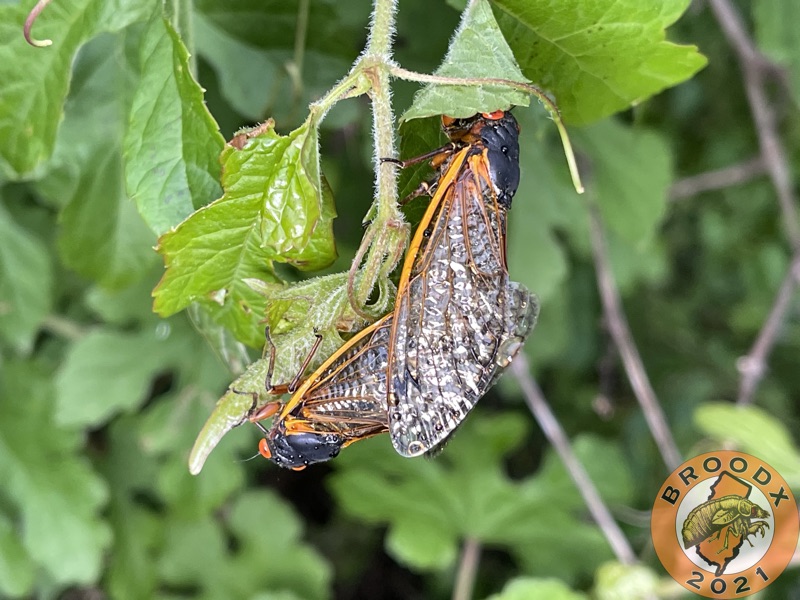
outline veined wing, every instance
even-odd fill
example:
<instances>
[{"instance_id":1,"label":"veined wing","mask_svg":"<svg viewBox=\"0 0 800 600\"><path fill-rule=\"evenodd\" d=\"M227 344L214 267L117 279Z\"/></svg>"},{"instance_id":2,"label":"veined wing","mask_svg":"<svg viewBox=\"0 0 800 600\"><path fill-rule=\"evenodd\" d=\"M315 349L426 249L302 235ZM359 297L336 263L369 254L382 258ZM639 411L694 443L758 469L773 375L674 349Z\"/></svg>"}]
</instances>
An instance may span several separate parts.
<instances>
[{"instance_id":1,"label":"veined wing","mask_svg":"<svg viewBox=\"0 0 800 600\"><path fill-rule=\"evenodd\" d=\"M403 456L415 456L429 451L441 444L491 386L519 349L535 320L538 307L534 297L522 286L508 280L505 251L506 211L514 191L500 193L496 184L498 170L502 176L508 175L486 158L496 149L473 144L455 155L440 182L431 204L410 248L419 250L408 257L401 278L389 351L389 384L388 388L389 428L395 449ZM518 155L509 157L515 168Z\"/></svg>"},{"instance_id":2,"label":"veined wing","mask_svg":"<svg viewBox=\"0 0 800 600\"><path fill-rule=\"evenodd\" d=\"M276 417L266 437L260 441L259 451L264 457L286 468L301 469L310 464L327 461L336 456L342 448L356 441L387 431L386 390L386 376L389 333L393 316L388 315L352 338L304 381Z\"/></svg>"},{"instance_id":3,"label":"veined wing","mask_svg":"<svg viewBox=\"0 0 800 600\"><path fill-rule=\"evenodd\" d=\"M388 343L392 321L391 313L360 333L354 343L350 343L329 365L324 366L308 379L309 385L299 388L295 395L300 397L299 410L292 411L299 418L313 423L328 424L340 431L366 424L373 426L378 422L384 426L387 422L386 395L386 374L388 363Z\"/></svg>"}]
</instances>

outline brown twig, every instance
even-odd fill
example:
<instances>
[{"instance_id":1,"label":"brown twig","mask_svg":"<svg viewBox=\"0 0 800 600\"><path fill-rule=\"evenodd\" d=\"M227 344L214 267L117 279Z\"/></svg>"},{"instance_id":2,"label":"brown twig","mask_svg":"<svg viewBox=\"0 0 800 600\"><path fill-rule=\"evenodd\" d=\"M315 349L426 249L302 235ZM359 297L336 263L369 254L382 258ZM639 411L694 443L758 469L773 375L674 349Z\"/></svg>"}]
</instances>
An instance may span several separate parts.
<instances>
[{"instance_id":1,"label":"brown twig","mask_svg":"<svg viewBox=\"0 0 800 600\"><path fill-rule=\"evenodd\" d=\"M758 155L747 160L722 168L702 173L675 181L669 191L669 198L673 201L692 197L704 192L722 189L744 183L768 172L762 156Z\"/></svg>"},{"instance_id":2,"label":"brown twig","mask_svg":"<svg viewBox=\"0 0 800 600\"><path fill-rule=\"evenodd\" d=\"M740 61L744 79L745 89L750 106L763 160L776 191L783 215L783 223L794 253L800 252L800 228L788 162L777 131L774 113L767 98L764 86L764 79L774 67L764 68L771 63L758 51L746 32L740 16L735 8L729 0L709 0L710 5L728 41L738 56Z\"/></svg>"},{"instance_id":3,"label":"brown twig","mask_svg":"<svg viewBox=\"0 0 800 600\"><path fill-rule=\"evenodd\" d=\"M597 207L593 205L589 208L591 224L590 229L595 267L602 304L607 326L620 354L627 375L663 459L670 471L678 467L682 461L661 407L647 375L640 355L630 332L612 272L601 219Z\"/></svg>"},{"instance_id":4,"label":"brown twig","mask_svg":"<svg viewBox=\"0 0 800 600\"><path fill-rule=\"evenodd\" d=\"M736 365L741 377L737 403L741 405L750 404L753 400L755 392L766 371L768 357L777 339L791 302L792 297L800 280L800 254L796 254L793 259L781 285L775 300L768 316L748 354L739 358Z\"/></svg>"},{"instance_id":5,"label":"brown twig","mask_svg":"<svg viewBox=\"0 0 800 600\"><path fill-rule=\"evenodd\" d=\"M637 562L634 552L596 488L594 484L575 454L567 437L549 406L540 389L531 375L527 358L524 353L519 353L512 363L511 368L522 389L527 404L549 442L554 447L581 494L593 518L605 536L617 559L623 564L631 565Z\"/></svg>"},{"instance_id":6,"label":"brown twig","mask_svg":"<svg viewBox=\"0 0 800 600\"><path fill-rule=\"evenodd\" d=\"M480 557L481 546L479 541L468 536L464 541L461 553L452 600L470 600L473 595L473 589Z\"/></svg>"},{"instance_id":7,"label":"brown twig","mask_svg":"<svg viewBox=\"0 0 800 600\"><path fill-rule=\"evenodd\" d=\"M737 361L737 367L741 376L737 401L740 405L752 403L757 388L766 370L766 361L777 339L798 282L800 250L800 227L787 157L778 134L774 112L767 98L764 84L767 77L775 75L777 67L758 51L746 31L739 13L729 0L709 0L710 5L728 41L738 56L741 64L746 92L759 142L762 158L776 192L783 216L783 222L793 253L792 262L777 294L771 310L753 346L748 354Z\"/></svg>"}]
</instances>

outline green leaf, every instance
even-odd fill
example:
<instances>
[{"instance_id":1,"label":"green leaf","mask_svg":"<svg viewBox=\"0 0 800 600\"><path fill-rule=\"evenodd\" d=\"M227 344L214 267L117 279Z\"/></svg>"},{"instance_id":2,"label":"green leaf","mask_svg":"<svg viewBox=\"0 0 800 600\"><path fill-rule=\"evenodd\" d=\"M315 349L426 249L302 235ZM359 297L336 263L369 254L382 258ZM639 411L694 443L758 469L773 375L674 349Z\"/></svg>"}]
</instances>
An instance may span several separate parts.
<instances>
[{"instance_id":1,"label":"green leaf","mask_svg":"<svg viewBox=\"0 0 800 600\"><path fill-rule=\"evenodd\" d=\"M106 329L96 329L72 344L56 379L56 395L57 419L60 424L70 426L100 425L118 412L134 410L147 399L152 379L160 371L165 370L170 356L168 343L158 337L154 330L147 330L140 333L124 333Z\"/></svg>"},{"instance_id":2,"label":"green leaf","mask_svg":"<svg viewBox=\"0 0 800 600\"><path fill-rule=\"evenodd\" d=\"M203 91L192 76L186 49L174 30L162 17L160 8L155 12L140 43L140 79L132 103L129 126L125 138L126 181L129 195L134 198L141 214L152 230L159 235L181 222L195 210L220 196L218 156L225 143L203 101Z\"/></svg>"},{"instance_id":3,"label":"green leaf","mask_svg":"<svg viewBox=\"0 0 800 600\"><path fill-rule=\"evenodd\" d=\"M288 383L294 379L315 344L318 334L323 338L307 367L310 372L340 348L344 341L339 332L357 330L366 324L353 310L347 295L347 272L306 280L286 287L254 281L247 282L270 300L266 313L270 339L275 348L275 360L272 384ZM225 434L242 423L255 406L260 406L273 397L268 394L265 382L271 359L268 354L251 364L243 374L234 381L216 405L196 440L189 459L189 471L194 474L199 473L207 457ZM389 283L381 283L380 296L371 307L378 314L388 312L394 299L394 286Z\"/></svg>"},{"instance_id":4,"label":"green leaf","mask_svg":"<svg viewBox=\"0 0 800 600\"><path fill-rule=\"evenodd\" d=\"M285 591L277 592L260 593L252 597L252 600L302 600L300 597L291 592Z\"/></svg>"},{"instance_id":5,"label":"green leaf","mask_svg":"<svg viewBox=\"0 0 800 600\"><path fill-rule=\"evenodd\" d=\"M587 595L572 590L560 580L525 577L521 577L508 582L501 593L490 596L485 600L587 600Z\"/></svg>"},{"instance_id":6,"label":"green leaf","mask_svg":"<svg viewBox=\"0 0 800 600\"><path fill-rule=\"evenodd\" d=\"M580 496L560 463L551 456L540 474L519 482L510 480L502 467L501 458L520 443L525 433L525 422L512 414L488 417L484 413L471 416L435 461L404 459L395 454L388 439L383 436L351 446L336 459L337 473L330 482L333 492L345 512L366 522L388 524L387 549L395 558L416 569L441 569L452 565L462 539L472 538L483 543L509 547L529 565L541 564L553 574L573 577L594 567L611 554L597 527L581 525L579 514L585 509ZM622 466L622 457L607 444L588 438L575 445L577 451L596 481L602 480L601 490L611 499L628 499L633 491L630 479ZM577 538L591 551L585 560L566 563L560 559ZM570 531L571 540L563 539L563 531Z\"/></svg>"},{"instance_id":7,"label":"green leaf","mask_svg":"<svg viewBox=\"0 0 800 600\"><path fill-rule=\"evenodd\" d=\"M462 16L461 22L443 62L434 74L443 77L478 78L500 78L525 83L529 82L519 70L513 55L497 25L487 0L475 0L469 4ZM503 86L495 85L461 86L430 84L418 92L412 105L401 117L402 121L444 114L455 117L468 117L480 112L490 112L496 110L506 110L516 105L525 106L529 104L529 94Z\"/></svg>"},{"instance_id":8,"label":"green leaf","mask_svg":"<svg viewBox=\"0 0 800 600\"><path fill-rule=\"evenodd\" d=\"M215 353L224 366L229 370L229 375L241 375L252 360L247 347L236 339L231 332L214 321L212 315L199 304L193 304L188 307L187 312L194 327L205 339L210 347Z\"/></svg>"},{"instance_id":9,"label":"green leaf","mask_svg":"<svg viewBox=\"0 0 800 600\"><path fill-rule=\"evenodd\" d=\"M281 2L257 2L239 0L235 3L218 3L217 12L206 15L202 12L196 12L194 21L197 53L210 63L220 81L220 93L236 111L253 122L262 121L268 116L285 125L298 123L302 120L305 107L325 94L349 69L356 52L357 33L337 23L335 15L323 22L321 14L329 11L327 2L318 1L310 6L310 20L303 57L302 81L294 80L294 36L298 7ZM324 34L319 28L330 31L337 44L347 40L353 44L349 57L331 54L315 47ZM229 21L231 16L246 10L248 15L238 22ZM339 104L336 109L349 106L355 108L355 104ZM350 110L351 117L348 122L355 118L355 110ZM205 2L202 7L206 9L211 2ZM334 10L341 8L336 4Z\"/></svg>"},{"instance_id":10,"label":"green leaf","mask_svg":"<svg viewBox=\"0 0 800 600\"><path fill-rule=\"evenodd\" d=\"M103 31L114 32L121 30L134 23L146 22L152 14L153 6L159 3L152 0L98 0L100 13L98 29Z\"/></svg>"},{"instance_id":11,"label":"green leaf","mask_svg":"<svg viewBox=\"0 0 800 600\"><path fill-rule=\"evenodd\" d=\"M49 156L53 150L62 109L69 85L69 74L76 50L96 24L98 3L93 0L68 0L46 11L34 26L33 35L39 39L53 39L54 45L47 48L35 48L28 45L21 34L25 17L31 5L17 6L5 5L0 7L0 80L7 83L0 88L0 157L18 175L28 173Z\"/></svg>"},{"instance_id":12,"label":"green leaf","mask_svg":"<svg viewBox=\"0 0 800 600\"><path fill-rule=\"evenodd\" d=\"M514 543L514 554L528 573L558 578L575 583L613 556L607 540L593 522L588 521L584 501L571 477L555 453L549 452L539 473L524 486L516 508L505 517L506 537ZM611 506L624 505L630 502L634 492L634 484L625 464L625 458L618 446L593 435L583 435L573 441L573 449L606 503ZM562 557L573 547L582 547L585 551L567 564ZM538 519L527 516L531 509L539 515ZM571 532L568 540L562 535L564 531Z\"/></svg>"},{"instance_id":13,"label":"green leaf","mask_svg":"<svg viewBox=\"0 0 800 600\"><path fill-rule=\"evenodd\" d=\"M123 187L121 157L117 151L101 147L91 160L97 171L85 171L88 181L84 183L90 188L87 194L78 196L63 210L58 242L59 250L64 263L79 273L107 287L118 289L138 280L153 264L156 259L152 249L155 239L126 195Z\"/></svg>"},{"instance_id":14,"label":"green leaf","mask_svg":"<svg viewBox=\"0 0 800 600\"><path fill-rule=\"evenodd\" d=\"M152 548L156 546L163 520L134 502L127 500L112 502L109 511L109 520L113 529L115 549L110 558L110 564L107 571L109 595L115 597L136 597L143 598L154 597L157 584L156 569L152 557Z\"/></svg>"},{"instance_id":15,"label":"green leaf","mask_svg":"<svg viewBox=\"0 0 800 600\"><path fill-rule=\"evenodd\" d=\"M794 25L800 18L800 4L791 0L764 0L751 4L756 36L759 48L770 58L788 70L795 104L800 103L800 34Z\"/></svg>"},{"instance_id":16,"label":"green leaf","mask_svg":"<svg viewBox=\"0 0 800 600\"><path fill-rule=\"evenodd\" d=\"M508 253L509 269L513 277L538 295L541 301L546 303L561 289L568 272L564 244L557 239L558 233L564 229L579 232L578 236L586 236L586 199L577 194L572 186L562 148L551 122L541 111L517 109L514 113L520 124L520 165L521 173L520 184L508 214Z\"/></svg>"},{"instance_id":17,"label":"green leaf","mask_svg":"<svg viewBox=\"0 0 800 600\"><path fill-rule=\"evenodd\" d=\"M611 224L606 224L606 240L613 273L618 289L624 295L634 290L636 285L643 282L655 282L663 281L669 269L663 246L657 238L634 244L607 227Z\"/></svg>"},{"instance_id":18,"label":"green leaf","mask_svg":"<svg viewBox=\"0 0 800 600\"><path fill-rule=\"evenodd\" d=\"M278 0L198 0L195 4L196 10L209 22L221 30L251 46L272 50L283 50L290 53L294 50L298 9L297 5ZM353 60L363 44L356 44L353 40L363 39L363 34L345 26L337 12L342 9L341 3L331 0L319 0L310 7L306 28L313 33L306 40L306 50L329 56L340 56L349 60Z\"/></svg>"},{"instance_id":19,"label":"green leaf","mask_svg":"<svg viewBox=\"0 0 800 600\"><path fill-rule=\"evenodd\" d=\"M172 456L173 460L161 468L158 475L158 487L162 496L171 507L174 513L192 519L201 519L221 507L225 501L235 493L241 491L244 483L243 463L237 461L238 456L230 450L229 444L229 451L220 453L225 460L210 461L202 477L195 477L187 471L183 452ZM238 441L240 446L245 439L244 435ZM252 448L254 453L256 446L254 442ZM248 443L251 437L247 437Z\"/></svg>"},{"instance_id":20,"label":"green leaf","mask_svg":"<svg viewBox=\"0 0 800 600\"><path fill-rule=\"evenodd\" d=\"M547 300L541 301L540 313L537 319L536 326L525 346L525 351L529 358L531 364L535 365L537 369L552 362L563 364L564 356L568 355L567 349L573 338L573 328L577 322L570 313L570 298L567 292L568 288L564 285L561 290L555 291Z\"/></svg>"},{"instance_id":21,"label":"green leaf","mask_svg":"<svg viewBox=\"0 0 800 600\"><path fill-rule=\"evenodd\" d=\"M31 351L35 335L42 321L51 309L52 301L53 274L49 255L43 244L15 223L4 207L0 204L0 336L20 353L27 353Z\"/></svg>"},{"instance_id":22,"label":"green leaf","mask_svg":"<svg viewBox=\"0 0 800 600\"><path fill-rule=\"evenodd\" d=\"M794 489L800 486L800 452L784 422L760 408L753 406L739 406L727 403L708 403L700 406L695 410L694 419L696 426L707 435L712 437L721 444L728 444L733 441L739 450L759 457L779 472Z\"/></svg>"},{"instance_id":23,"label":"green leaf","mask_svg":"<svg viewBox=\"0 0 800 600\"><path fill-rule=\"evenodd\" d=\"M255 122L264 117L270 97L270 93L279 77L280 69L264 51L243 42L220 29L198 12L194 20L198 49L201 56L213 66L220 80L220 91L236 111ZM259 77L253 77L253 73L259 73Z\"/></svg>"},{"instance_id":24,"label":"green leaf","mask_svg":"<svg viewBox=\"0 0 800 600\"><path fill-rule=\"evenodd\" d=\"M157 323L159 318L152 313L151 300L151 291L163 272L161 265L156 265L143 277L134 283L121 289L110 289L97 285L88 289L84 297L84 302L96 317L108 324L123 326L129 326L133 323Z\"/></svg>"},{"instance_id":25,"label":"green leaf","mask_svg":"<svg viewBox=\"0 0 800 600\"><path fill-rule=\"evenodd\" d=\"M344 3L333 0L316 0L304 10L304 4L288 3L277 0L203 0L194 4L198 52L213 67L220 82L219 92L230 105L253 121L264 121L268 116L284 127L293 127L302 122L308 105L324 96L349 69L364 45L365 37L364 27L370 7L361 0ZM363 112L357 103L341 103L327 115L325 125L331 128L339 128L363 120ZM304 43L301 54L295 46L301 37Z\"/></svg>"},{"instance_id":26,"label":"green leaf","mask_svg":"<svg viewBox=\"0 0 800 600\"><path fill-rule=\"evenodd\" d=\"M164 532L163 548L157 564L159 579L168 585L200 587L206 591L209 598L233 595L234 589L223 590L225 576L228 570L227 542L221 529L213 519L198 520L172 519Z\"/></svg>"},{"instance_id":27,"label":"green leaf","mask_svg":"<svg viewBox=\"0 0 800 600\"><path fill-rule=\"evenodd\" d=\"M311 600L326 598L330 575L329 567L318 554L300 542L301 527L297 516L287 504L272 493L251 491L243 494L227 511L229 530L223 531L213 520L206 518L197 520L173 519L165 533L165 547L159 562L161 577L170 585L201 587L208 598L243 598L268 590L293 592L299 597ZM230 551L231 539L237 551Z\"/></svg>"},{"instance_id":28,"label":"green leaf","mask_svg":"<svg viewBox=\"0 0 800 600\"><path fill-rule=\"evenodd\" d=\"M605 224L636 248L647 244L653 239L666 212L668 190L672 180L672 163L670 150L665 140L657 133L639 128L626 126L613 120L607 120L574 133L574 145L591 157L591 176L596 187L598 204Z\"/></svg>"},{"instance_id":29,"label":"green leaf","mask_svg":"<svg viewBox=\"0 0 800 600\"><path fill-rule=\"evenodd\" d=\"M231 510L229 524L231 532L241 545L240 571L252 571L256 573L259 589L290 590L303 598L314 599L327 597L332 574L330 568L319 554L301 541L302 523L293 508L271 491L250 491L241 495ZM269 565L268 569L260 568L264 564Z\"/></svg>"},{"instance_id":30,"label":"green leaf","mask_svg":"<svg viewBox=\"0 0 800 600\"><path fill-rule=\"evenodd\" d=\"M231 329L240 341L259 347L263 340L263 328L260 324L266 302L246 284L247 279L278 282L271 263L276 260L285 261L301 268L318 269L329 264L334 258L331 222L333 216L332 199L319 171L316 128L309 121L287 136L278 136L271 121L251 132L239 134L222 153L224 197L196 212L174 230L161 237L158 250L164 257L167 270L154 293L156 311L164 317L174 313L197 301L211 311L217 321Z\"/></svg>"},{"instance_id":31,"label":"green leaf","mask_svg":"<svg viewBox=\"0 0 800 600\"><path fill-rule=\"evenodd\" d=\"M610 562L601 566L597 571L593 593L597 600L643 600L654 597L659 592L659 582L655 573L646 566L638 565L626 565L616 562Z\"/></svg>"},{"instance_id":32,"label":"green leaf","mask_svg":"<svg viewBox=\"0 0 800 600\"><path fill-rule=\"evenodd\" d=\"M556 9L551 2L543 0L493 0L498 22L525 76L554 95L565 122L573 124L589 123L639 103L651 96L689 78L706 64L706 60L694 46L683 46L666 41L664 30L678 19L689 4L689 0L600 0L593 2L560 3Z\"/></svg>"},{"instance_id":33,"label":"green leaf","mask_svg":"<svg viewBox=\"0 0 800 600\"><path fill-rule=\"evenodd\" d=\"M99 468L109 484L111 497L107 511L109 522L113 530L113 550L110 554L107 576L107 593L113 597L152 598L157 585L157 566L153 558L155 550L160 547L166 518L151 507L141 504L143 494L154 495L153 484L159 471L159 465L137 438L135 417L125 417L117 420L107 429L108 451L99 459Z\"/></svg>"},{"instance_id":34,"label":"green leaf","mask_svg":"<svg viewBox=\"0 0 800 600\"><path fill-rule=\"evenodd\" d=\"M399 520L388 533L385 542L387 551L393 556L400 558L405 564L418 569L445 569L454 563L458 549L451 534L440 529L436 520L423 518L412 522L408 520Z\"/></svg>"},{"instance_id":35,"label":"green leaf","mask_svg":"<svg viewBox=\"0 0 800 600\"><path fill-rule=\"evenodd\" d=\"M127 126L128 98L134 73L126 58L128 44L135 44L136 36L131 32L99 37L84 47L77 58L72 90L66 106L65 120L60 129L54 155L45 178L37 184L39 191L57 206L64 206L58 236L58 246L64 264L105 287L121 288L142 276L158 260L152 250L155 237L149 230L125 192L121 143Z\"/></svg>"},{"instance_id":36,"label":"green leaf","mask_svg":"<svg viewBox=\"0 0 800 600\"><path fill-rule=\"evenodd\" d=\"M53 419L52 389L41 370L25 363L4 363L4 376L0 383L0 437L0 477L4 482L4 496L19 514L18 534L27 553L57 583L90 584L98 579L103 565L104 553L110 542L109 529L98 513L107 499L107 488L91 469L87 460L78 455L82 436L73 431L58 428Z\"/></svg>"},{"instance_id":37,"label":"green leaf","mask_svg":"<svg viewBox=\"0 0 800 600\"><path fill-rule=\"evenodd\" d=\"M30 595L34 582L35 565L25 550L18 534L14 529L12 523L4 514L0 513L0 592L5 596L16 597Z\"/></svg>"},{"instance_id":38,"label":"green leaf","mask_svg":"<svg viewBox=\"0 0 800 600\"><path fill-rule=\"evenodd\" d=\"M427 118L401 122L399 127L401 158L407 159L419 156L439 147L447 142L442 130L442 123L440 118ZM403 199L416 190L420 183L433 178L434 172L428 160L401 169L398 175L399 181L398 188L399 198ZM412 224L418 222L427 207L427 201L419 201L422 207L417 218L411 220ZM405 212L409 213L409 206L413 207L417 202L412 202L403 206Z\"/></svg>"},{"instance_id":39,"label":"green leaf","mask_svg":"<svg viewBox=\"0 0 800 600\"><path fill-rule=\"evenodd\" d=\"M25 18L33 3L29 1L20 6L0 5L0 80L7 83L0 88L0 163L4 162L19 175L30 172L53 152L59 123L70 83L70 74L76 52L82 43L100 30L117 30L141 18L144 6L152 3L141 0L129 2L106 2L102 0L65 0L47 7L36 21L31 35L37 39L52 39L53 45L46 48L35 48L27 44L21 34Z\"/></svg>"}]
</instances>

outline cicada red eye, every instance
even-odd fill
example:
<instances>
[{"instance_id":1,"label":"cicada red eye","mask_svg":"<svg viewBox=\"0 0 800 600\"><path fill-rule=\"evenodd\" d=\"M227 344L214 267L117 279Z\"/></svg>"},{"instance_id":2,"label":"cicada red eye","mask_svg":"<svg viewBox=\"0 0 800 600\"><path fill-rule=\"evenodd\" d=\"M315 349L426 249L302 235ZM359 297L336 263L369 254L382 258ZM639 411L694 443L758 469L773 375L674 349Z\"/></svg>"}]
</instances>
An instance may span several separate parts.
<instances>
[{"instance_id":1,"label":"cicada red eye","mask_svg":"<svg viewBox=\"0 0 800 600\"><path fill-rule=\"evenodd\" d=\"M497 120L501 119L506 115L505 111L498 110L493 112L487 113L480 113L484 118L490 120Z\"/></svg>"},{"instance_id":2,"label":"cicada red eye","mask_svg":"<svg viewBox=\"0 0 800 600\"><path fill-rule=\"evenodd\" d=\"M260 455L269 460L272 456L267 440L264 438L259 441L259 445L258 447Z\"/></svg>"}]
</instances>

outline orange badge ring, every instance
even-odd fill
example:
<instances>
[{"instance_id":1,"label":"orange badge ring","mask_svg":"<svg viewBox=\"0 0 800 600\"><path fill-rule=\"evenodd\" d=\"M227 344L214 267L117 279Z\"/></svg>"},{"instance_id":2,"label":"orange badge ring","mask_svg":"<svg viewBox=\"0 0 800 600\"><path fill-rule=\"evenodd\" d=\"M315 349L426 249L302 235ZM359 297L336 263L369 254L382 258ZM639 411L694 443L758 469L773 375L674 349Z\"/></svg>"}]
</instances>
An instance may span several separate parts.
<instances>
[{"instance_id":1,"label":"orange badge ring","mask_svg":"<svg viewBox=\"0 0 800 600\"><path fill-rule=\"evenodd\" d=\"M654 503L651 525L652 538L659 559L671 576L688 590L705 597L725 599L745 597L766 588L784 571L797 548L799 525L797 505L787 483L775 469L757 457L734 451L719 451L696 456L677 468L663 484Z\"/></svg>"}]
</instances>

